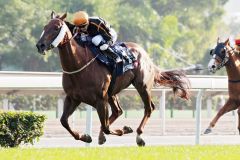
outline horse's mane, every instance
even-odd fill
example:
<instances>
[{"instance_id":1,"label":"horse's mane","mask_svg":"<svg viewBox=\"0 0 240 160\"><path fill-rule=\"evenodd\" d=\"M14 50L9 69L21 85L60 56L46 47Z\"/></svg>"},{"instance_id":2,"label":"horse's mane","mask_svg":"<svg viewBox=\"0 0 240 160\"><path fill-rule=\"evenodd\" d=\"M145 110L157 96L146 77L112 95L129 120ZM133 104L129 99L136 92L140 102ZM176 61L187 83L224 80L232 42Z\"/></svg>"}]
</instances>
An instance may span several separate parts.
<instances>
[{"instance_id":1,"label":"horse's mane","mask_svg":"<svg viewBox=\"0 0 240 160\"><path fill-rule=\"evenodd\" d=\"M67 21L64 21L68 27L71 32L72 34L75 27L75 25Z\"/></svg>"}]
</instances>

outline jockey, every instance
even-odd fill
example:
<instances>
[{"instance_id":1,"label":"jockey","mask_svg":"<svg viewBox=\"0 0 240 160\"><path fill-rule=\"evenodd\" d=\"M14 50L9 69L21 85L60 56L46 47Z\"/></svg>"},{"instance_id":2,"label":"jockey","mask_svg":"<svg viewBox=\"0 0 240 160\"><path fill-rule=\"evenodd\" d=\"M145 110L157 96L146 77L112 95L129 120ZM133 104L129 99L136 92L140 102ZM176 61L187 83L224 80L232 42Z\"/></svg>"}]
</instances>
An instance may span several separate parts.
<instances>
[{"instance_id":1,"label":"jockey","mask_svg":"<svg viewBox=\"0 0 240 160\"><path fill-rule=\"evenodd\" d=\"M99 17L89 17L87 13L83 11L79 11L74 14L73 22L77 27L76 31L80 33L86 34L92 37L92 42L95 46L99 47L101 51L107 51L110 55L110 56L116 63L121 62L121 61L120 57L109 47L111 46L115 43L117 39L117 35L116 31L112 28L111 27L106 21ZM83 38L81 39L84 39L84 35Z\"/></svg>"}]
</instances>

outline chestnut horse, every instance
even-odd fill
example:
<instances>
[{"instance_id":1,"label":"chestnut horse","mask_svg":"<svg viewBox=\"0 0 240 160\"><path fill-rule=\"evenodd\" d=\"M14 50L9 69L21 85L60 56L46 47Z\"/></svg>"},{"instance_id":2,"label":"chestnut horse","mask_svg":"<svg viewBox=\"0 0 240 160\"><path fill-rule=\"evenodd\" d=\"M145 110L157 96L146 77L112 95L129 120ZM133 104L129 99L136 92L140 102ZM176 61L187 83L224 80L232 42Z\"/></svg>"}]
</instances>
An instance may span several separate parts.
<instances>
[{"instance_id":1,"label":"chestnut horse","mask_svg":"<svg viewBox=\"0 0 240 160\"><path fill-rule=\"evenodd\" d=\"M76 43L69 27L72 27L70 23L65 21L66 13L61 16L55 16L54 11L51 15L51 19L45 27L39 41L36 45L39 53L43 54L48 50L49 50L57 46L63 71L62 83L66 96L64 103L63 113L60 120L62 124L76 140L81 140L85 142L90 143L92 140L90 136L86 134L81 134L71 129L68 123L68 118L75 110L78 105L83 102L96 108L101 124L101 130L99 136L99 144L103 144L105 141L104 133L121 136L132 131L128 127L113 130L108 127L123 113L116 94L127 87L131 84L134 86L140 95L144 105L144 115L140 124L137 130L137 136L136 141L139 146L144 146L145 142L141 137L145 125L155 107L151 99L151 90L154 84L162 85L173 88L174 93L180 97L188 100L189 93L188 91L189 83L186 78L185 74L180 71L161 72L152 62L143 48L136 44L131 42L125 43L130 50L135 53L139 65L133 69L126 72L122 75L116 78L115 85L112 91L112 95L110 97L107 92L111 81L111 74L107 68L98 61L95 60L96 58L87 47L82 47ZM108 105L109 103L112 111L111 117L108 115Z\"/></svg>"},{"instance_id":2,"label":"chestnut horse","mask_svg":"<svg viewBox=\"0 0 240 160\"><path fill-rule=\"evenodd\" d=\"M212 55L212 57L210 61L209 60L208 68L210 72L214 73L219 69L225 66L227 72L228 78L228 91L229 97L226 103L223 105L214 118L210 123L208 127L205 131L204 134L208 134L208 133L212 132L212 128L213 128L220 117L224 114L228 112L233 110L238 109L238 115L240 118L240 55L236 53L235 54L234 48L231 47L229 43L229 39L222 43L220 43L218 39L217 45L215 48L210 51L210 55ZM239 117L238 128L240 134L240 119Z\"/></svg>"}]
</instances>

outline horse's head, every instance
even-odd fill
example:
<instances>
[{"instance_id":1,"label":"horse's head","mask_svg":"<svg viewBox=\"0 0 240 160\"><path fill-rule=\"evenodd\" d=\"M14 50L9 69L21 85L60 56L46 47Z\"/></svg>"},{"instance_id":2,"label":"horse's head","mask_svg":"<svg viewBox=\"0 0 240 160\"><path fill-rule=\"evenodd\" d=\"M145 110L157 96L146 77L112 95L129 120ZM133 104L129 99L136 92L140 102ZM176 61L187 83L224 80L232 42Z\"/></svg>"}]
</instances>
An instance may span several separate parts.
<instances>
[{"instance_id":1,"label":"horse's head","mask_svg":"<svg viewBox=\"0 0 240 160\"><path fill-rule=\"evenodd\" d=\"M58 46L63 40L65 35L68 30L68 28L64 21L67 15L66 12L64 15L60 16L56 16L54 12L52 12L51 15L51 19L47 25L45 25L45 26L39 40L36 45L37 48L39 53L44 54L45 52L46 51Z\"/></svg>"},{"instance_id":2,"label":"horse's head","mask_svg":"<svg viewBox=\"0 0 240 160\"><path fill-rule=\"evenodd\" d=\"M212 57L210 61L209 60L208 68L210 72L214 73L219 69L223 67L228 62L229 58L229 51L231 48L229 44L229 39L228 39L224 42L219 42L219 40L218 38L217 45L214 49L210 50L210 54Z\"/></svg>"}]
</instances>

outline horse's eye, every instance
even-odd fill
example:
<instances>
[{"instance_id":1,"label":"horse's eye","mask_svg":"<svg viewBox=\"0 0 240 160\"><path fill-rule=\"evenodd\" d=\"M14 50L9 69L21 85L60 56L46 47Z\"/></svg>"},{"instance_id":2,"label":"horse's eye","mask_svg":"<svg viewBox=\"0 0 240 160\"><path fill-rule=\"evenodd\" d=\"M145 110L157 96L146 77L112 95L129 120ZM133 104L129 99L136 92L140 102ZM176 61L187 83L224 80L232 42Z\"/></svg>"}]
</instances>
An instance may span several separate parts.
<instances>
[{"instance_id":1,"label":"horse's eye","mask_svg":"<svg viewBox=\"0 0 240 160\"><path fill-rule=\"evenodd\" d=\"M57 33L59 31L60 27L56 27L55 30Z\"/></svg>"},{"instance_id":2,"label":"horse's eye","mask_svg":"<svg viewBox=\"0 0 240 160\"><path fill-rule=\"evenodd\" d=\"M225 49L222 49L221 51L221 55L224 56L225 54Z\"/></svg>"}]
</instances>

